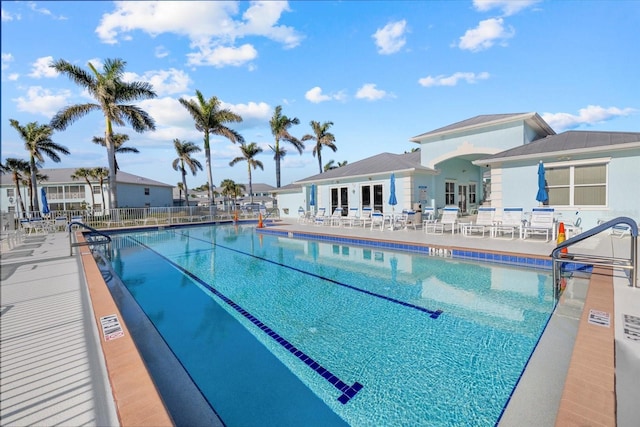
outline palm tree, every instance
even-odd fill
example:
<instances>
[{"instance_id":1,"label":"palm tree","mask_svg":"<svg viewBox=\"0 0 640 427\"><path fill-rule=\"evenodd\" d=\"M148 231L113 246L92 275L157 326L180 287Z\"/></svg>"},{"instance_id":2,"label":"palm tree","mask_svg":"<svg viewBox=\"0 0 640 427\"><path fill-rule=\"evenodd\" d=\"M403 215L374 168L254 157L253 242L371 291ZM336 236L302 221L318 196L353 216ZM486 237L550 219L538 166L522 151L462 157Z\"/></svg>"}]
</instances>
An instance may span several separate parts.
<instances>
[{"instance_id":1,"label":"palm tree","mask_svg":"<svg viewBox=\"0 0 640 427\"><path fill-rule=\"evenodd\" d=\"M112 135L112 139L114 147L114 162L116 173L116 175L119 168L115 155L119 153L139 153L138 149L134 147L126 147L122 146L129 140L129 135L121 133L116 133ZM106 141L104 137L94 136L92 140L93 143L106 147Z\"/></svg>"},{"instance_id":2,"label":"palm tree","mask_svg":"<svg viewBox=\"0 0 640 427\"><path fill-rule=\"evenodd\" d=\"M211 163L210 140L210 134L219 135L225 137L234 143L238 142L243 143L245 139L237 132L227 127L225 123L233 123L242 122L242 117L228 109L221 109L221 102L217 97L213 96L206 101L200 90L196 90L196 100L180 98L179 101L187 110L194 120L196 129L204 134L204 148L209 187L207 190L210 202L214 200L212 193L213 183Z\"/></svg>"},{"instance_id":3,"label":"palm tree","mask_svg":"<svg viewBox=\"0 0 640 427\"><path fill-rule=\"evenodd\" d=\"M234 158L228 165L233 166L239 162L243 161L247 161L248 167L249 188L250 198L250 202L253 203L252 178L251 168L255 169L259 167L262 170L264 170L263 163L259 160L255 159L255 156L263 151L255 142L251 142L251 143L247 145L243 143L240 147L242 154L242 156Z\"/></svg>"},{"instance_id":4,"label":"palm tree","mask_svg":"<svg viewBox=\"0 0 640 427\"><path fill-rule=\"evenodd\" d=\"M96 167L91 169L91 177L98 180L100 188L102 201L101 205L103 210L105 208L104 185L104 180L109 177L109 170L104 167Z\"/></svg>"},{"instance_id":5,"label":"palm tree","mask_svg":"<svg viewBox=\"0 0 640 427\"><path fill-rule=\"evenodd\" d=\"M20 186L20 182L23 178L23 174L29 174L29 162L25 160L14 158L7 158L4 165L0 165L0 169L3 174L10 173L12 176L13 181L16 187L16 192L17 202L20 206L22 216L24 217L26 213L24 202L21 195Z\"/></svg>"},{"instance_id":6,"label":"palm tree","mask_svg":"<svg viewBox=\"0 0 640 427\"><path fill-rule=\"evenodd\" d=\"M48 125L40 125L36 122L31 122L22 127L17 120L10 119L10 123L13 128L17 130L25 144L25 148L29 154L30 158L31 189L32 211L39 211L39 204L37 194L37 168L45 161L44 157L45 155L50 159L57 163L61 161L58 152L66 155L70 154L69 150L65 147L54 142L51 138L54 130Z\"/></svg>"},{"instance_id":7,"label":"palm tree","mask_svg":"<svg viewBox=\"0 0 640 427\"><path fill-rule=\"evenodd\" d=\"M276 182L278 189L281 185L280 162L282 157L286 154L286 151L280 147L280 139L291 143L298 151L301 155L304 149L304 143L291 135L288 130L293 125L299 125L299 118L290 118L282 114L282 106L278 105L275 109L274 113L270 121L270 125L272 134L275 138L275 145L270 147L274 152L274 157L276 164Z\"/></svg>"},{"instance_id":8,"label":"palm tree","mask_svg":"<svg viewBox=\"0 0 640 427\"><path fill-rule=\"evenodd\" d=\"M91 195L92 203L91 207L93 208L95 205L95 199L93 189L91 182L89 178L93 177L91 169L87 168L77 168L73 174L71 175L71 179L75 181L76 180L84 179L88 185Z\"/></svg>"},{"instance_id":9,"label":"palm tree","mask_svg":"<svg viewBox=\"0 0 640 427\"><path fill-rule=\"evenodd\" d=\"M177 185L177 187L179 191L179 200L182 199L182 193L184 190L184 184L182 182L178 182Z\"/></svg>"},{"instance_id":10,"label":"palm tree","mask_svg":"<svg viewBox=\"0 0 640 427\"><path fill-rule=\"evenodd\" d=\"M65 75L84 89L94 98L96 102L68 106L59 111L51 121L51 126L57 129L63 130L78 119L94 111L101 111L105 119L105 145L107 150L109 173L109 196L111 208L117 208L117 194L114 135L113 126L125 126L128 122L135 131L141 133L147 130L155 130L155 123L152 117L139 107L124 103L142 99L151 99L157 96L149 82L126 82L122 80L126 62L120 59L106 59L102 73L97 70L92 63L88 63L89 72L64 60L57 60L50 66L60 73Z\"/></svg>"},{"instance_id":11,"label":"palm tree","mask_svg":"<svg viewBox=\"0 0 640 427\"><path fill-rule=\"evenodd\" d=\"M187 171L185 167L188 167L194 177L198 169L203 170L201 163L197 160L190 156L194 153L202 151L198 146L191 142L181 141L176 138L173 142L178 157L172 163L174 170L181 172L183 185L185 194L185 205L188 206L188 188L186 182L186 177Z\"/></svg>"},{"instance_id":12,"label":"palm tree","mask_svg":"<svg viewBox=\"0 0 640 427\"><path fill-rule=\"evenodd\" d=\"M336 163L334 160L330 160L329 162L324 165L324 172L331 170L347 165L348 161L344 161Z\"/></svg>"},{"instance_id":13,"label":"palm tree","mask_svg":"<svg viewBox=\"0 0 640 427\"><path fill-rule=\"evenodd\" d=\"M335 141L335 137L332 133L328 132L329 127L333 126L333 122L329 121L321 124L316 121L311 121L310 124L315 135L307 134L302 137L302 141L312 140L316 142L316 144L313 150L313 156L317 155L319 168L319 172L323 173L322 164L321 151L324 145L336 152L337 148L334 143Z\"/></svg>"},{"instance_id":14,"label":"palm tree","mask_svg":"<svg viewBox=\"0 0 640 427\"><path fill-rule=\"evenodd\" d=\"M245 188L245 186L241 184L236 184L232 179L226 179L221 182L220 188L221 186L221 194L224 198L229 197L235 201L243 192ZM235 207L235 202L234 205Z\"/></svg>"}]
</instances>

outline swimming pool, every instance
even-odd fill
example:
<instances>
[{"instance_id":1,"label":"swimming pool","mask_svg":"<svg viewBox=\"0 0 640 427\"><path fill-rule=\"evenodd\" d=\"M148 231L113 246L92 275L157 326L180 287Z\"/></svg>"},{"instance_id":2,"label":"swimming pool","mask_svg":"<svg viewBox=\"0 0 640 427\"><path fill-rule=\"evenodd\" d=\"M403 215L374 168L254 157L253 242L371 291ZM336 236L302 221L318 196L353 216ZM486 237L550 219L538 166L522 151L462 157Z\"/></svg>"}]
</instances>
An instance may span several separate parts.
<instances>
[{"instance_id":1,"label":"swimming pool","mask_svg":"<svg viewBox=\"0 0 640 427\"><path fill-rule=\"evenodd\" d=\"M549 273L495 265L451 261L411 253L258 234L253 227L202 226L113 234L112 267L222 420L229 426L246 425L491 425L497 422L555 306Z\"/></svg>"}]
</instances>

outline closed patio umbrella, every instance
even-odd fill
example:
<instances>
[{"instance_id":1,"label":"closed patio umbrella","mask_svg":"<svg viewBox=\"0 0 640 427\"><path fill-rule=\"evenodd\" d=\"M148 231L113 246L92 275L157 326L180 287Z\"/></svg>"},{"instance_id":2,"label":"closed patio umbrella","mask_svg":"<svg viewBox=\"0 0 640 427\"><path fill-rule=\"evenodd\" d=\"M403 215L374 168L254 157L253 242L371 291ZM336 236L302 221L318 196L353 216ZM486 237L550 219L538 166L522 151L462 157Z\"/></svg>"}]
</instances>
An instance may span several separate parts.
<instances>
[{"instance_id":1,"label":"closed patio umbrella","mask_svg":"<svg viewBox=\"0 0 640 427\"><path fill-rule=\"evenodd\" d=\"M44 188L41 188L41 194L42 208L42 212L45 216L46 215L50 213L50 209L48 205L47 197L46 192Z\"/></svg>"},{"instance_id":2,"label":"closed patio umbrella","mask_svg":"<svg viewBox=\"0 0 640 427\"><path fill-rule=\"evenodd\" d=\"M315 199L315 192L316 188L315 184L312 184L310 190L310 203L309 201L310 206L314 206L314 211L315 209L316 202Z\"/></svg>"},{"instance_id":3,"label":"closed patio umbrella","mask_svg":"<svg viewBox=\"0 0 640 427\"><path fill-rule=\"evenodd\" d=\"M392 210L394 209L393 207L398 204L397 203L396 193L395 186L395 175L396 174L392 173L390 179L390 197L388 203L392 206Z\"/></svg>"},{"instance_id":4,"label":"closed patio umbrella","mask_svg":"<svg viewBox=\"0 0 640 427\"><path fill-rule=\"evenodd\" d=\"M542 203L548 200L548 195L546 189L545 169L544 164L540 160L538 168L538 190L536 198L538 202Z\"/></svg>"}]
</instances>

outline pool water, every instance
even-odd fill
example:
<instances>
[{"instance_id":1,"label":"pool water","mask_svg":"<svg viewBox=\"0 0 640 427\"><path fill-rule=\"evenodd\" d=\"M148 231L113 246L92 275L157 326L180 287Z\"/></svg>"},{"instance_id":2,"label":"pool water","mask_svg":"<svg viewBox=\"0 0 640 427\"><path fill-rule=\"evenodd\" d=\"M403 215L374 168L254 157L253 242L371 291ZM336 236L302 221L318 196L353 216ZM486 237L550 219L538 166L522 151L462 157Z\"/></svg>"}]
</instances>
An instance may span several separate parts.
<instances>
[{"instance_id":1,"label":"pool water","mask_svg":"<svg viewBox=\"0 0 640 427\"><path fill-rule=\"evenodd\" d=\"M428 425L496 425L549 319L555 303L548 272L450 260L402 252L257 234L252 226L203 226L116 234L112 235L112 267L224 423L230 426L275 425L351 425L355 426Z\"/></svg>"}]
</instances>

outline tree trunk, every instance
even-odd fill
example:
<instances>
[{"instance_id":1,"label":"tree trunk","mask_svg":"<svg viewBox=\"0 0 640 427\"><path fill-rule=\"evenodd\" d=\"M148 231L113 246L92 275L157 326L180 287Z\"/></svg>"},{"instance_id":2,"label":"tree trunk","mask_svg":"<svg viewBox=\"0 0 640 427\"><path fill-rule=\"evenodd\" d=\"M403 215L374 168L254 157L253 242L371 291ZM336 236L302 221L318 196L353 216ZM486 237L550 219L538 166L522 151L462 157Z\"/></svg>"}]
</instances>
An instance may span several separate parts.
<instances>
[{"instance_id":1,"label":"tree trunk","mask_svg":"<svg viewBox=\"0 0 640 427\"><path fill-rule=\"evenodd\" d=\"M323 170L321 156L321 151L319 148L317 152L318 156L319 168L319 172L320 174L323 173Z\"/></svg>"},{"instance_id":2,"label":"tree trunk","mask_svg":"<svg viewBox=\"0 0 640 427\"><path fill-rule=\"evenodd\" d=\"M115 167L115 149L112 140L111 129L111 125L109 121L107 124L107 130L105 134L105 143L107 150L109 173L109 209L115 209L118 207L117 200L117 187Z\"/></svg>"},{"instance_id":3,"label":"tree trunk","mask_svg":"<svg viewBox=\"0 0 640 427\"><path fill-rule=\"evenodd\" d=\"M205 130L204 141L205 158L208 180L208 187L207 192L209 200L210 205L214 204L214 200L212 188L213 188L213 182L211 160L211 156L209 138L209 132ZM186 186L185 189L186 192Z\"/></svg>"},{"instance_id":4,"label":"tree trunk","mask_svg":"<svg viewBox=\"0 0 640 427\"><path fill-rule=\"evenodd\" d=\"M32 202L32 209L31 207L32 212L39 211L39 204L37 194L37 176L35 160L32 156L31 158L31 182L32 192L31 196Z\"/></svg>"}]
</instances>

